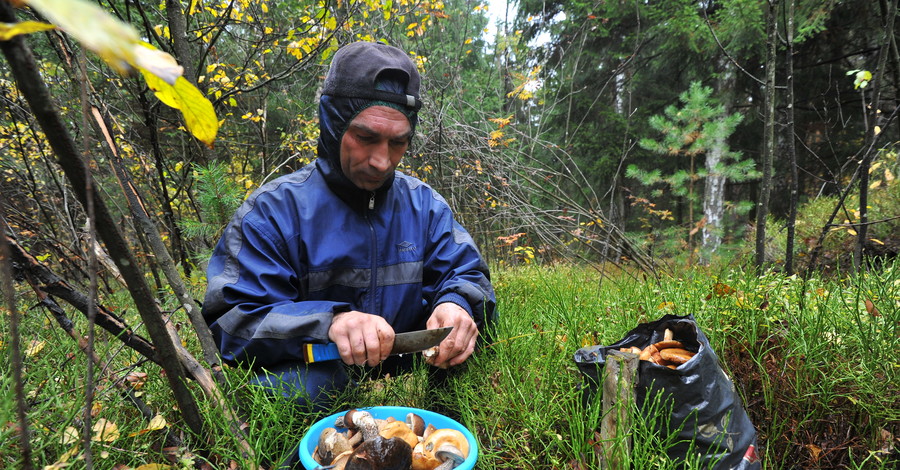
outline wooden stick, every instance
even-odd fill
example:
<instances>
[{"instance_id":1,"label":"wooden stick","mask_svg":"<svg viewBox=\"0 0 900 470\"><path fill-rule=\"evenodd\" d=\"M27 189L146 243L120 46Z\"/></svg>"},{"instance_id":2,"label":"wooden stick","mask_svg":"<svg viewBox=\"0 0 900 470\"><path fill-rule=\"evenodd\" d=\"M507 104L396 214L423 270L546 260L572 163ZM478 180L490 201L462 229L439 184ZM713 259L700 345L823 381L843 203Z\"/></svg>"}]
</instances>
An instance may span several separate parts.
<instances>
[{"instance_id":1,"label":"wooden stick","mask_svg":"<svg viewBox=\"0 0 900 470\"><path fill-rule=\"evenodd\" d=\"M638 376L638 355L630 353L611 350L607 353L602 385L602 417L600 432L602 452L601 457L601 468L608 470L630 470L631 438L631 432L632 424L630 418L630 413L635 400L635 386Z\"/></svg>"}]
</instances>

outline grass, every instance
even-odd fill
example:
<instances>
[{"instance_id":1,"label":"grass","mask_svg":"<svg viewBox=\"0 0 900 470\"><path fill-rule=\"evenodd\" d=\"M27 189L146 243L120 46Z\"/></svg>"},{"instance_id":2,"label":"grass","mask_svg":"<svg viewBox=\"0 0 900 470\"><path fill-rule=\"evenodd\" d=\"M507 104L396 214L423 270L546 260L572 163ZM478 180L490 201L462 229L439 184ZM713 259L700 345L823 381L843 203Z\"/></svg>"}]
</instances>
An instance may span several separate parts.
<instances>
[{"instance_id":1,"label":"grass","mask_svg":"<svg viewBox=\"0 0 900 470\"><path fill-rule=\"evenodd\" d=\"M889 469L900 464L897 448L900 431L900 323L900 265L895 263L875 272L841 279L815 278L807 281L774 273L760 275L735 269L720 271L694 270L657 282L621 275L603 279L592 268L574 266L505 268L493 274L501 315L485 348L472 358L439 398L429 387L424 366L409 375L369 381L339 397L333 409L317 411L301 408L246 385L246 371L227 369L231 388L229 401L246 415L248 440L260 465L289 453L310 425L327 414L352 407L379 405L398 405L452 410L478 438L481 452L479 469L598 469L598 424L602 416L598 398L587 393L584 380L573 361L573 352L584 346L613 343L639 323L654 320L667 313L694 315L740 393L758 433L763 469L816 468ZM185 445L173 449L165 443L165 430L156 428L127 401L112 382L135 371L149 374L138 392L153 413L184 429L158 366L145 362L108 335L99 332L96 347L108 378L97 378L92 423L104 419L116 425L116 439L97 438L92 445L93 468L136 468L153 462L184 469L205 461L215 468L250 467L219 409L204 408L208 436L179 435ZM22 336L26 356L25 375L34 460L39 468L85 468L80 445L69 436L82 427L85 358L40 308L24 312ZM654 430L668 417L667 403L660 398L632 411L634 424L632 468L702 468L696 461L677 462L664 456L673 439ZM0 468L18 468L20 459L9 369L9 342L3 341L0 371L0 446ZM132 324L139 323L123 298L108 298ZM3 338L9 338L8 321L0 327ZM23 307L32 301L22 292Z\"/></svg>"}]
</instances>

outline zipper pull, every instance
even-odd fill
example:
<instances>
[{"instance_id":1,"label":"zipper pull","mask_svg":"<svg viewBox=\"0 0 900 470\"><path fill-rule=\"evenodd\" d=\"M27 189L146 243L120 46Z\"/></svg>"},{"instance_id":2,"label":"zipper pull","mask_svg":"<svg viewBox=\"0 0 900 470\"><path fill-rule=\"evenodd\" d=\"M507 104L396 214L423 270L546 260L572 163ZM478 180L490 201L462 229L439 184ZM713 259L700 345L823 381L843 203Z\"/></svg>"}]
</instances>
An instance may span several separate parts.
<instances>
[{"instance_id":1,"label":"zipper pull","mask_svg":"<svg viewBox=\"0 0 900 470\"><path fill-rule=\"evenodd\" d=\"M375 196L376 196L375 192L372 192L369 199L368 208L369 210L373 210L375 205Z\"/></svg>"}]
</instances>

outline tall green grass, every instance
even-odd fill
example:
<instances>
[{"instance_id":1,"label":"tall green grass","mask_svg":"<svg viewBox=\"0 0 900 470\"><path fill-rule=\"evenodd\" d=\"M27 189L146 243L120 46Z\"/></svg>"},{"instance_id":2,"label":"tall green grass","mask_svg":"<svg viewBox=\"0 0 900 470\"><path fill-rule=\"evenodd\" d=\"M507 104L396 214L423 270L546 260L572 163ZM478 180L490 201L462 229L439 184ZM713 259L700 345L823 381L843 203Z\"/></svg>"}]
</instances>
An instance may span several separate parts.
<instances>
[{"instance_id":1,"label":"tall green grass","mask_svg":"<svg viewBox=\"0 0 900 470\"><path fill-rule=\"evenodd\" d=\"M573 361L573 353L581 347L615 342L639 323L653 320L667 313L694 315L736 386L759 433L760 454L766 469L811 468L889 469L900 464L896 447L900 427L900 291L900 267L895 263L875 272L839 279L786 277L776 273L757 274L751 271L695 269L657 282L622 274L602 278L592 267L572 266L507 268L493 273L501 315L484 346L441 391L430 386L424 364L411 374L362 382L344 394L327 410L306 409L247 385L247 372L226 368L231 391L226 399L247 418L246 435L255 457L244 456L224 416L215 406L206 406L207 436L179 435L185 445L179 449L165 449L165 430L154 429L108 380L97 378L94 418L117 424L117 439L93 442L94 468L164 463L183 469L204 460L216 468L268 465L293 451L309 425L331 413L359 406L400 405L434 409L453 415L475 433L480 445L479 469L594 469L600 464L598 426L602 415L598 397L586 393L585 382ZM82 427L85 357L40 309L26 310L22 324L23 344L44 346L28 351L24 374L37 467L59 464L83 469L78 446L67 434ZM149 408L183 430L160 368L139 358L113 338L98 334L97 349L111 377L123 377L134 370L149 374L139 392ZM632 468L701 468L696 462L672 462L664 456L671 439L654 431L657 421L667 418L666 403L660 402L645 410L632 410L634 420ZM0 362L0 419L0 468L18 468L20 459L10 379L8 341L3 341ZM136 326L126 301L116 296L107 300ZM8 338L8 322L1 323L0 336ZM209 455L194 453L194 449L211 448ZM23 291L23 307L31 302ZM188 323L176 314L174 321Z\"/></svg>"}]
</instances>

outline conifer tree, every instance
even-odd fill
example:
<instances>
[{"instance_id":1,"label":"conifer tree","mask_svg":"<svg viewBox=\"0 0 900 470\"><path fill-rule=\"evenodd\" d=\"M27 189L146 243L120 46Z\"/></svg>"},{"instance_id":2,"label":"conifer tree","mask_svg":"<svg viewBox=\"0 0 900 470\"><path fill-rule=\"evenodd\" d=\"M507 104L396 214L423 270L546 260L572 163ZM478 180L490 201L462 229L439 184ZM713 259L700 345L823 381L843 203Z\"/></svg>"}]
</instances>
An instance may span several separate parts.
<instances>
[{"instance_id":1,"label":"conifer tree","mask_svg":"<svg viewBox=\"0 0 900 470\"><path fill-rule=\"evenodd\" d=\"M693 82L688 90L679 96L683 107L669 106L664 110L664 114L651 117L648 124L662 135L661 139L645 138L639 142L642 147L657 154L675 157L688 157L688 169L682 168L669 175L663 175L660 169L644 170L635 165L629 165L626 175L637 179L647 185L664 184L671 188L674 194L687 199L689 214L689 242L697 231L702 230L701 262L705 263L721 244L724 226L725 200L724 188L726 181L745 181L759 176L751 159L742 159L741 153L731 150L727 141L744 117L738 113L727 115L724 106L712 97L712 88L703 86L700 82ZM695 204L702 204L703 217L695 221L694 212ZM737 204L737 210L744 211L749 210L749 204ZM697 159L704 155L704 168L697 168ZM699 192L701 179L704 183L702 199Z\"/></svg>"}]
</instances>

